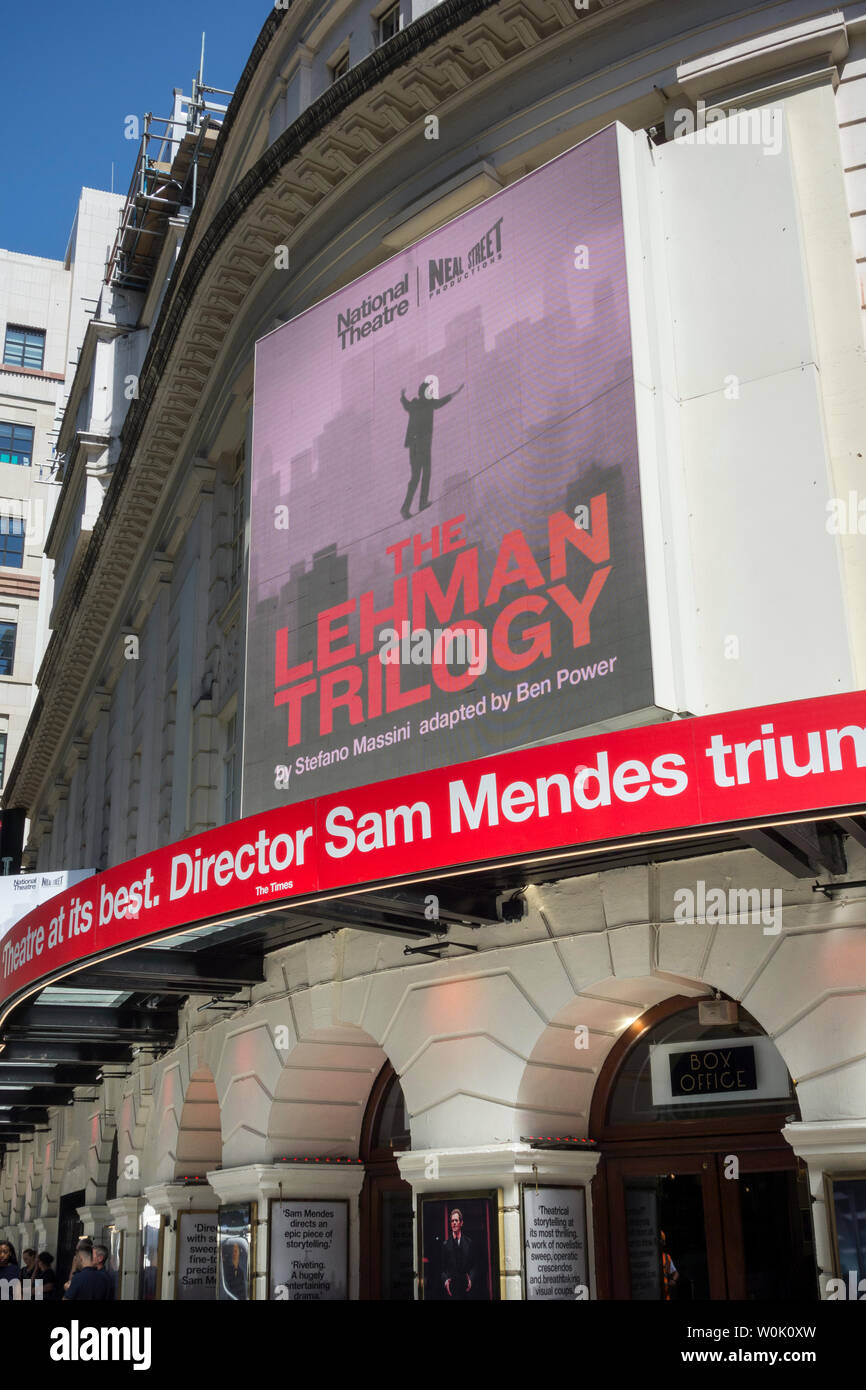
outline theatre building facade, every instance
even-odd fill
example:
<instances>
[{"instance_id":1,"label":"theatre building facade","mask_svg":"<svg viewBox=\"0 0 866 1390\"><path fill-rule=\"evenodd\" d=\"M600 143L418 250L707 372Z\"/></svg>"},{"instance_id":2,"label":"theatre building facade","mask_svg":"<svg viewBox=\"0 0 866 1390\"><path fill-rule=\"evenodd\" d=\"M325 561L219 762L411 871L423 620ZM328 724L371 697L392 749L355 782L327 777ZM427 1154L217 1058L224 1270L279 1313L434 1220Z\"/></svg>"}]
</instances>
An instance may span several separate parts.
<instances>
[{"instance_id":1,"label":"theatre building facade","mask_svg":"<svg viewBox=\"0 0 866 1390\"><path fill-rule=\"evenodd\" d=\"M866 184L866 19L844 7L542 0L369 6L300 2L271 12L226 110L177 112L134 180L60 428L65 474L46 548L56 573L51 631L32 715L2 799L28 816L25 869L94 871L31 913L0 939L0 1231L69 1263L79 1232L104 1238L123 1299L456 1299L809 1300L856 1297L866 1274Z\"/></svg>"}]
</instances>

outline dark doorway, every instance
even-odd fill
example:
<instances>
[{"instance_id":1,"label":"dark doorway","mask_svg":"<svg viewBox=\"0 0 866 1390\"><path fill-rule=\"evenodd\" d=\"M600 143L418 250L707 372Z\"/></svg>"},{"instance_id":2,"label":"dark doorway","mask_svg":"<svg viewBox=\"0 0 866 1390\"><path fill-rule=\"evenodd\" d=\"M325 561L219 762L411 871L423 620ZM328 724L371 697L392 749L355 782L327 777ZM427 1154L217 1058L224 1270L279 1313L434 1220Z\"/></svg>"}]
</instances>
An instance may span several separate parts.
<instances>
[{"instance_id":1,"label":"dark doorway","mask_svg":"<svg viewBox=\"0 0 866 1390\"><path fill-rule=\"evenodd\" d=\"M668 1000L638 1019L610 1052L594 1093L589 1131L603 1153L593 1187L599 1297L647 1301L811 1301L819 1297L807 1173L781 1132L788 1118L798 1113L796 1097L785 1068L755 1020L740 1008L735 1024L701 1025L694 999ZM705 1095L693 1104L691 1091L682 1102L673 1091L681 1055L689 1058L689 1077L702 1076L701 1062L735 1055L758 1060L758 1071L737 1073L745 1080L743 1097L725 1094L708 1071ZM763 1096L756 1083L760 1075L771 1078Z\"/></svg>"},{"instance_id":2,"label":"dark doorway","mask_svg":"<svg viewBox=\"0 0 866 1390\"><path fill-rule=\"evenodd\" d=\"M69 1277L69 1273L77 1242L83 1234L83 1224L78 1216L78 1209L85 1206L85 1192L84 1189L61 1196L59 1206L58 1239L57 1259L56 1264L58 1283L61 1287Z\"/></svg>"},{"instance_id":3,"label":"dark doorway","mask_svg":"<svg viewBox=\"0 0 866 1390\"><path fill-rule=\"evenodd\" d=\"M360 1196L360 1241L361 1245L360 1296L362 1300L391 1301L411 1301L414 1297L414 1236L411 1187L400 1178L395 1152L412 1147L402 1090L397 1076L390 1064L386 1064L374 1083L363 1124L360 1155L365 1164L365 1180Z\"/></svg>"}]
</instances>

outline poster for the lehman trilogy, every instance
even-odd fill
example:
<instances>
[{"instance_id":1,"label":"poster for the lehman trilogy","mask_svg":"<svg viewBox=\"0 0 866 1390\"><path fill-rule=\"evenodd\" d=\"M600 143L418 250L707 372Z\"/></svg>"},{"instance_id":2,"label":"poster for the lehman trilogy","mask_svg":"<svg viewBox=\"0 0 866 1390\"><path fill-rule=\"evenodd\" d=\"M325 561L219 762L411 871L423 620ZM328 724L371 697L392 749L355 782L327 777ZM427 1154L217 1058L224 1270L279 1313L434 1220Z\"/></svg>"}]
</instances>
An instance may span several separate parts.
<instances>
[{"instance_id":1,"label":"poster for the lehman trilogy","mask_svg":"<svg viewBox=\"0 0 866 1390\"><path fill-rule=\"evenodd\" d=\"M360 784L470 759L562 734L652 706L652 683L618 151L612 126L461 216L270 334L256 345L243 811L249 814Z\"/></svg>"}]
</instances>

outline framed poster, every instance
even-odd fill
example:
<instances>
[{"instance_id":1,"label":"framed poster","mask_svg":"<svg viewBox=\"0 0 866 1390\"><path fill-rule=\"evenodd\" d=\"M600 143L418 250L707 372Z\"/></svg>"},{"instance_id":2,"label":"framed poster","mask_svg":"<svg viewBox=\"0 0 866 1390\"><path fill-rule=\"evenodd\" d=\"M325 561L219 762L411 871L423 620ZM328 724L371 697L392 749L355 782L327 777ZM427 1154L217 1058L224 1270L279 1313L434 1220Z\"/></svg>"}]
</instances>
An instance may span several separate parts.
<instances>
[{"instance_id":1,"label":"framed poster","mask_svg":"<svg viewBox=\"0 0 866 1390\"><path fill-rule=\"evenodd\" d=\"M106 1266L115 1281L115 1299L120 1301L122 1294L123 1238L123 1232L112 1223L103 1227L102 1236L102 1242L109 1251Z\"/></svg>"},{"instance_id":2,"label":"framed poster","mask_svg":"<svg viewBox=\"0 0 866 1390\"><path fill-rule=\"evenodd\" d=\"M217 1232L218 1242L217 1299L229 1301L249 1301L254 1297L256 1204L251 1203L238 1206L223 1206L219 1207Z\"/></svg>"},{"instance_id":3,"label":"framed poster","mask_svg":"<svg viewBox=\"0 0 866 1390\"><path fill-rule=\"evenodd\" d=\"M626 1209L629 1268L632 1300L652 1301L662 1299L662 1287L663 1253L661 1245L656 1192L653 1184L644 1188L632 1187L626 1189Z\"/></svg>"},{"instance_id":4,"label":"framed poster","mask_svg":"<svg viewBox=\"0 0 866 1390\"><path fill-rule=\"evenodd\" d=\"M175 1257L174 1296L176 1301L214 1301L217 1290L217 1226L218 1216L216 1210L179 1211L177 1218Z\"/></svg>"},{"instance_id":5,"label":"framed poster","mask_svg":"<svg viewBox=\"0 0 866 1390\"><path fill-rule=\"evenodd\" d=\"M342 1301L348 1299L348 1224L349 1208L347 1199L320 1200L271 1200L269 1210L269 1253L268 1276L269 1299L294 1301Z\"/></svg>"},{"instance_id":6,"label":"framed poster","mask_svg":"<svg viewBox=\"0 0 866 1390\"><path fill-rule=\"evenodd\" d=\"M164 1223L162 1218L149 1203L144 1206L139 1218L140 1243L139 1289L138 1294L139 1301L154 1301L160 1298L160 1276L162 1265Z\"/></svg>"},{"instance_id":7,"label":"framed poster","mask_svg":"<svg viewBox=\"0 0 866 1390\"><path fill-rule=\"evenodd\" d=\"M845 1281L856 1291L860 1280L866 1280L866 1172L835 1176L824 1174L833 1246L834 1274ZM855 1291L851 1296L858 1297Z\"/></svg>"},{"instance_id":8,"label":"framed poster","mask_svg":"<svg viewBox=\"0 0 866 1390\"><path fill-rule=\"evenodd\" d=\"M455 1194L449 1196L423 1195L418 1200L420 1267L419 1291L422 1298L435 1301L492 1301L500 1298L499 1237L499 1194L494 1192Z\"/></svg>"},{"instance_id":9,"label":"framed poster","mask_svg":"<svg viewBox=\"0 0 866 1390\"><path fill-rule=\"evenodd\" d=\"M589 1288L587 1261L585 1188L578 1186L537 1186L533 1183L523 1185L521 1206L524 1258L524 1297L530 1301L574 1301L581 1287Z\"/></svg>"}]
</instances>

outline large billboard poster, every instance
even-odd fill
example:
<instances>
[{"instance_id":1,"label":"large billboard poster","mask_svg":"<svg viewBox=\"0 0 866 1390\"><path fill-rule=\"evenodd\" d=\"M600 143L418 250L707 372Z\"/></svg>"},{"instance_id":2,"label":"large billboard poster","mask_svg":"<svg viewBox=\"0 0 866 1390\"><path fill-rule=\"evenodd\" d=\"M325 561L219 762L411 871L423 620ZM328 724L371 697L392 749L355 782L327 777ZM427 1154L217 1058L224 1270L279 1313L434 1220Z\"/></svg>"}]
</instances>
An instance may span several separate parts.
<instances>
[{"instance_id":1,"label":"large billboard poster","mask_svg":"<svg viewBox=\"0 0 866 1390\"><path fill-rule=\"evenodd\" d=\"M651 707L653 696L616 128L611 126L453 221L271 333L257 345L254 402L243 809L245 815L317 795L554 738Z\"/></svg>"}]
</instances>

